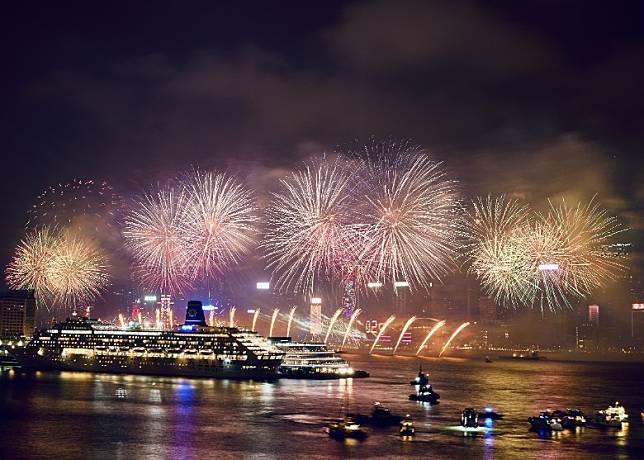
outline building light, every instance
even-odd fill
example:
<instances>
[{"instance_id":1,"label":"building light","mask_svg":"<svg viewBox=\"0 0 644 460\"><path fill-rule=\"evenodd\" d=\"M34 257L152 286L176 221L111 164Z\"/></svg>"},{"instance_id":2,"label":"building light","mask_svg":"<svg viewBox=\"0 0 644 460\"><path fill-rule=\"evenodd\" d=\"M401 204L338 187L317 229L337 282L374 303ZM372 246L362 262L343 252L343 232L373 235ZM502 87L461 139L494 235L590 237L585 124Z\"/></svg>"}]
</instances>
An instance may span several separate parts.
<instances>
[{"instance_id":1,"label":"building light","mask_svg":"<svg viewBox=\"0 0 644 460\"><path fill-rule=\"evenodd\" d=\"M394 283L393 283L395 288L408 287L409 287L409 283L406 281L394 281Z\"/></svg>"},{"instance_id":2,"label":"building light","mask_svg":"<svg viewBox=\"0 0 644 460\"><path fill-rule=\"evenodd\" d=\"M202 308L203 311L213 311L219 309L215 306L210 304L208 305L203 305Z\"/></svg>"},{"instance_id":3,"label":"building light","mask_svg":"<svg viewBox=\"0 0 644 460\"><path fill-rule=\"evenodd\" d=\"M539 264L538 266L538 270L541 271L555 271L559 270L559 264L553 263L546 263L544 264Z\"/></svg>"},{"instance_id":4,"label":"building light","mask_svg":"<svg viewBox=\"0 0 644 460\"><path fill-rule=\"evenodd\" d=\"M320 305L322 303L322 299L318 297L312 297L311 300L311 304L316 305Z\"/></svg>"},{"instance_id":5,"label":"building light","mask_svg":"<svg viewBox=\"0 0 644 460\"><path fill-rule=\"evenodd\" d=\"M157 296L155 295L145 295L144 297L144 301L147 302L156 302L157 300Z\"/></svg>"},{"instance_id":6,"label":"building light","mask_svg":"<svg viewBox=\"0 0 644 460\"><path fill-rule=\"evenodd\" d=\"M268 282L257 282L256 284L256 288L259 290L269 290L270 288L270 283Z\"/></svg>"},{"instance_id":7,"label":"building light","mask_svg":"<svg viewBox=\"0 0 644 460\"><path fill-rule=\"evenodd\" d=\"M644 310L644 303L638 303L636 304L632 304L632 310Z\"/></svg>"},{"instance_id":8,"label":"building light","mask_svg":"<svg viewBox=\"0 0 644 460\"><path fill-rule=\"evenodd\" d=\"M367 285L368 288L380 288L382 287L382 283L380 282L368 282Z\"/></svg>"}]
</instances>

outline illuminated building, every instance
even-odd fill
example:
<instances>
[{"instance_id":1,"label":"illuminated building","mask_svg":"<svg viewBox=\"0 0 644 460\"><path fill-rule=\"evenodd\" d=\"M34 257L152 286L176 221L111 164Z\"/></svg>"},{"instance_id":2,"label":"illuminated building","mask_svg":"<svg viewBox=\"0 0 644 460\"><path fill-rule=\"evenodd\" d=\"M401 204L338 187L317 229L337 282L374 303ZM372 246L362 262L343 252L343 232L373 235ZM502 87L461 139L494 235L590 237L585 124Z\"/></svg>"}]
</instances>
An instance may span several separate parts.
<instances>
[{"instance_id":1,"label":"illuminated building","mask_svg":"<svg viewBox=\"0 0 644 460\"><path fill-rule=\"evenodd\" d=\"M5 291L0 291L0 337L21 337L19 336L31 337L33 333L35 322L36 307L35 294L34 290L7 290Z\"/></svg>"},{"instance_id":2,"label":"illuminated building","mask_svg":"<svg viewBox=\"0 0 644 460\"><path fill-rule=\"evenodd\" d=\"M632 304L631 313L631 338L641 338L644 334L644 303L636 303Z\"/></svg>"},{"instance_id":3,"label":"illuminated building","mask_svg":"<svg viewBox=\"0 0 644 460\"><path fill-rule=\"evenodd\" d=\"M172 315L172 305L175 305L171 300L171 296L166 294L161 294L159 304L160 308L161 324L163 329L167 329L171 328L173 324Z\"/></svg>"},{"instance_id":4,"label":"illuminated building","mask_svg":"<svg viewBox=\"0 0 644 460\"><path fill-rule=\"evenodd\" d=\"M176 330L122 330L111 324L85 318L72 318L53 327L39 332L18 357L23 368L166 375L179 376L198 376L220 378L266 378L275 377L283 356L282 352L256 333L235 328L207 325L201 303L197 301L190 301L187 306L185 323Z\"/></svg>"}]
</instances>

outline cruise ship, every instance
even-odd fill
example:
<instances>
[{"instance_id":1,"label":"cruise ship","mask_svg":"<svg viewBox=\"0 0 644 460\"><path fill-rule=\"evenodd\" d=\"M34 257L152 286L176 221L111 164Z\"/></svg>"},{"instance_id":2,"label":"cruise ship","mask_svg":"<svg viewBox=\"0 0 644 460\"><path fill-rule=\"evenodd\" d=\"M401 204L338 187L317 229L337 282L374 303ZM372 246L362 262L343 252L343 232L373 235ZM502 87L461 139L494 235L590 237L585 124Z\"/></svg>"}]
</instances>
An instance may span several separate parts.
<instances>
[{"instance_id":1,"label":"cruise ship","mask_svg":"<svg viewBox=\"0 0 644 460\"><path fill-rule=\"evenodd\" d=\"M278 377L278 372L284 353L256 333L231 327L207 326L201 302L191 300L187 306L185 323L175 330L121 330L110 324L84 318L72 318L49 329L41 330L17 357L23 369L62 370L219 378L244 379L270 379Z\"/></svg>"},{"instance_id":2,"label":"cruise ship","mask_svg":"<svg viewBox=\"0 0 644 460\"><path fill-rule=\"evenodd\" d=\"M288 337L270 337L270 342L285 353L280 369L281 377L290 378L327 379L369 377L367 372L353 369L348 362L341 357L334 351L322 343L304 342L294 342Z\"/></svg>"}]
</instances>

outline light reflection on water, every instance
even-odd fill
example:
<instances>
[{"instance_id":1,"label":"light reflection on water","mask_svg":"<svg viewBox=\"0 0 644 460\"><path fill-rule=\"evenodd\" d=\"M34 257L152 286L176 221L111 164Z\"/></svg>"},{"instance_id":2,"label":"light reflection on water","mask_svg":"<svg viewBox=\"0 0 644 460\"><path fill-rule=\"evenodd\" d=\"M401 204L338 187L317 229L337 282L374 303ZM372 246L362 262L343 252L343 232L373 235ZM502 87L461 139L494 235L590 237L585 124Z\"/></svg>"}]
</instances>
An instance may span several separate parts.
<instances>
[{"instance_id":1,"label":"light reflection on water","mask_svg":"<svg viewBox=\"0 0 644 460\"><path fill-rule=\"evenodd\" d=\"M383 457L388 456L431 456L439 458L470 457L491 458L547 456L586 457L608 456L635 457L644 449L644 425L638 416L644 405L641 370L634 364L582 364L547 362L509 362L488 364L458 359L421 359L349 356L354 366L371 372L372 378L334 381L310 381L284 380L276 382L233 381L82 373L75 372L23 374L17 371L0 375L0 441L7 458L50 455L53 442L60 450L60 458L150 457L213 458L256 456L287 458L337 456ZM329 439L324 430L325 424L345 411L368 413L374 401L379 401L395 413L412 415L418 434L410 440L402 440L395 429L374 429L367 441L342 443ZM590 416L616 399L624 403L632 421L621 430L587 427L555 433L530 433L527 418L546 408L580 407ZM417 373L420 361L442 399L439 405L410 402L407 397L414 389L407 383ZM482 409L488 405L505 416L504 420L486 422L479 432L465 432L457 426L463 407ZM22 438L29 439L29 443L6 442Z\"/></svg>"}]
</instances>

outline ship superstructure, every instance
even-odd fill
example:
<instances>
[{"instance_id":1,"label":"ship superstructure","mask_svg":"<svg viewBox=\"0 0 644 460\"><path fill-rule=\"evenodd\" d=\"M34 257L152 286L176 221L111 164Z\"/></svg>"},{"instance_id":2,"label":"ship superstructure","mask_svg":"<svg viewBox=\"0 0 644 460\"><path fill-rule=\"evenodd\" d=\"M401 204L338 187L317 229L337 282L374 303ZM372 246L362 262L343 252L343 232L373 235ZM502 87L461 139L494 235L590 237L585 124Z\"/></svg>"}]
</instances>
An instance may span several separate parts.
<instances>
[{"instance_id":1,"label":"ship superstructure","mask_svg":"<svg viewBox=\"0 0 644 460\"><path fill-rule=\"evenodd\" d=\"M108 372L225 378L275 378L284 353L254 332L229 327L207 326L200 301L190 301L188 305L185 324L174 330L121 330L110 324L84 318L73 318L38 333L19 357L22 367L26 368Z\"/></svg>"}]
</instances>

